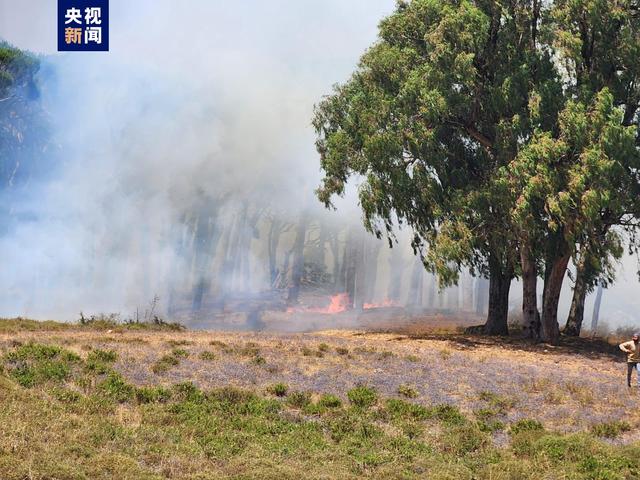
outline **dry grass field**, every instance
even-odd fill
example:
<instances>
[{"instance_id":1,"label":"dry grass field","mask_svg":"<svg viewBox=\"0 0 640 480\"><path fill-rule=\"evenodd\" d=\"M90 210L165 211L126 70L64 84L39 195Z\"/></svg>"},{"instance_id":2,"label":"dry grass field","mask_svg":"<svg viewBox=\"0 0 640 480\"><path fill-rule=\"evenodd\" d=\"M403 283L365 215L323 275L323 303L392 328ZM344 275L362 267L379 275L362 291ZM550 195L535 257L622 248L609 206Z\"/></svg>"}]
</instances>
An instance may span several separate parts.
<instances>
[{"instance_id":1,"label":"dry grass field","mask_svg":"<svg viewBox=\"0 0 640 480\"><path fill-rule=\"evenodd\" d=\"M13 320L0 321L0 429L0 479L77 479L85 478L152 479L267 478L594 479L640 479L640 390L626 388L624 358L609 343L581 340L555 348L511 339L496 340L428 329L410 325L384 332L337 330L308 333L182 331L170 325L117 326L97 323L81 326Z\"/></svg>"}]
</instances>

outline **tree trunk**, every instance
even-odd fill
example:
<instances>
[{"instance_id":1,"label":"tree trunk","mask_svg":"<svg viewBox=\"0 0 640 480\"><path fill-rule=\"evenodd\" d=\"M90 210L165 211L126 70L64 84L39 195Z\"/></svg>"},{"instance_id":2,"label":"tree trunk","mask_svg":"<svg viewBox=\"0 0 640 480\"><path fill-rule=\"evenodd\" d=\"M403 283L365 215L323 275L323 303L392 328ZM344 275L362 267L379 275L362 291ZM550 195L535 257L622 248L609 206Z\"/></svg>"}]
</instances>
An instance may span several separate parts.
<instances>
[{"instance_id":1,"label":"tree trunk","mask_svg":"<svg viewBox=\"0 0 640 480\"><path fill-rule=\"evenodd\" d=\"M436 307L437 285L437 280L434 275L430 274L428 275L427 292L427 297L426 304L430 310L434 310Z\"/></svg>"},{"instance_id":2,"label":"tree trunk","mask_svg":"<svg viewBox=\"0 0 640 480\"><path fill-rule=\"evenodd\" d=\"M375 240L368 243L368 247L366 250L365 268L366 272L364 302L371 303L375 300L377 276L378 264L378 260L381 247L381 241Z\"/></svg>"},{"instance_id":3,"label":"tree trunk","mask_svg":"<svg viewBox=\"0 0 640 480\"><path fill-rule=\"evenodd\" d=\"M281 222L274 217L271 222L268 238L268 254L270 278L270 282L271 288L275 288L278 275L277 264L277 252L282 230Z\"/></svg>"},{"instance_id":4,"label":"tree trunk","mask_svg":"<svg viewBox=\"0 0 640 480\"><path fill-rule=\"evenodd\" d=\"M545 270L545 280L543 294L542 331L542 340L556 345L559 341L559 327L557 317L559 300L563 282L570 256L569 254L562 254L552 258L551 262L548 261Z\"/></svg>"},{"instance_id":5,"label":"tree trunk","mask_svg":"<svg viewBox=\"0 0 640 480\"><path fill-rule=\"evenodd\" d=\"M592 335L595 335L598 326L600 309L603 293L603 288L602 283L598 283L597 291L593 309L591 325L591 331Z\"/></svg>"},{"instance_id":6,"label":"tree trunk","mask_svg":"<svg viewBox=\"0 0 640 480\"><path fill-rule=\"evenodd\" d=\"M364 301L366 293L366 262L369 260L365 258L366 248L365 237L363 233L358 233L356 236L355 246L356 246L354 254L355 255L354 262L355 266L354 275L353 302L353 306L357 311L362 311L364 307Z\"/></svg>"},{"instance_id":7,"label":"tree trunk","mask_svg":"<svg viewBox=\"0 0 640 480\"><path fill-rule=\"evenodd\" d=\"M220 232L215 223L215 210L211 211L199 212L194 233L194 258L195 282L193 288L192 306L191 309L193 313L200 311L203 303L205 294L209 291L211 282L211 266L216 249L220 236Z\"/></svg>"},{"instance_id":8,"label":"tree trunk","mask_svg":"<svg viewBox=\"0 0 640 480\"><path fill-rule=\"evenodd\" d=\"M523 298L522 302L523 324L523 329L526 336L533 339L538 340L540 336L540 315L537 306L537 271L535 261L531 253L531 246L526 238L521 242L520 249L520 254L522 273L522 278Z\"/></svg>"},{"instance_id":9,"label":"tree trunk","mask_svg":"<svg viewBox=\"0 0 640 480\"><path fill-rule=\"evenodd\" d=\"M307 222L306 215L302 212L296 231L296 235L293 248L293 259L291 281L287 299L289 303L297 303L299 296L304 267L304 249L306 237Z\"/></svg>"},{"instance_id":10,"label":"tree trunk","mask_svg":"<svg viewBox=\"0 0 640 480\"><path fill-rule=\"evenodd\" d=\"M489 302L487 320L484 329L485 334L492 335L508 335L508 303L510 287L513 275L513 269L510 265L503 269L499 261L492 255L489 260L490 273L489 288Z\"/></svg>"},{"instance_id":11,"label":"tree trunk","mask_svg":"<svg viewBox=\"0 0 640 480\"><path fill-rule=\"evenodd\" d=\"M356 290L357 282L356 278L358 263L358 258L359 252L358 243L353 230L350 230L347 235L347 241L345 247L345 258L343 267L345 272L345 292L347 293L349 300L349 307L353 309L356 298Z\"/></svg>"},{"instance_id":12,"label":"tree trunk","mask_svg":"<svg viewBox=\"0 0 640 480\"><path fill-rule=\"evenodd\" d=\"M583 254L576 268L576 277L570 311L563 333L568 336L579 337L584 317L584 308L587 291L586 279L587 259L587 255Z\"/></svg>"}]
</instances>

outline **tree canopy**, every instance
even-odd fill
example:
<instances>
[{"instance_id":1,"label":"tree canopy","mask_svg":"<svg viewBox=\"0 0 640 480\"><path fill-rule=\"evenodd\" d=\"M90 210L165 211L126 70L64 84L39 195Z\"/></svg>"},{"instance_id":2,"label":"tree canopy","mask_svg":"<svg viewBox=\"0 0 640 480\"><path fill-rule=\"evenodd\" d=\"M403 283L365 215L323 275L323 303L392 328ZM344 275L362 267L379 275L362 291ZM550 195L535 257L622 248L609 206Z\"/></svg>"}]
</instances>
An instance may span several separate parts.
<instances>
[{"instance_id":1,"label":"tree canopy","mask_svg":"<svg viewBox=\"0 0 640 480\"><path fill-rule=\"evenodd\" d=\"M354 177L360 180L359 196L366 227L377 235L393 236L394 223L407 224L415 234L413 245L428 269L439 274L443 286L455 282L461 267L490 277L489 312L485 329L488 334L507 334L508 291L512 278L522 275L525 323L532 335L558 341L557 303L569 260L589 259L588 284L609 269L607 259L621 256L620 239L612 228L619 224L633 229L638 210L638 163L637 142L638 66L635 60L640 45L635 2L580 0L550 2L528 1L413 0L399 3L394 13L380 23L379 40L364 54L353 76L317 105L314 120L324 178L317 194L328 207L333 196L343 194L347 181ZM541 323L538 319L536 286L538 276L545 278Z\"/></svg>"}]
</instances>

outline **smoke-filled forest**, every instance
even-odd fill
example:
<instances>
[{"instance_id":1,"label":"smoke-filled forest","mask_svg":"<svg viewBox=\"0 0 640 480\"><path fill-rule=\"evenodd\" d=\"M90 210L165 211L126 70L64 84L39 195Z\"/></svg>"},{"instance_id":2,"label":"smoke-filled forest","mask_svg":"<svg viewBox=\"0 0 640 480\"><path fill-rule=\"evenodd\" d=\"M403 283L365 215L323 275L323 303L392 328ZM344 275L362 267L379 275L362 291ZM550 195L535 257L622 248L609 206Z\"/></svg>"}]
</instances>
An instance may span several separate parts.
<instances>
[{"instance_id":1,"label":"smoke-filled forest","mask_svg":"<svg viewBox=\"0 0 640 480\"><path fill-rule=\"evenodd\" d=\"M321 2L188 0L90 1L0 0L0 426L0 479L42 479L394 478L465 479L640 479L640 415L636 407L640 384L640 261L640 4L635 0L330 0ZM60 45L103 40L87 33L106 32L103 51L80 51Z\"/></svg>"}]
</instances>

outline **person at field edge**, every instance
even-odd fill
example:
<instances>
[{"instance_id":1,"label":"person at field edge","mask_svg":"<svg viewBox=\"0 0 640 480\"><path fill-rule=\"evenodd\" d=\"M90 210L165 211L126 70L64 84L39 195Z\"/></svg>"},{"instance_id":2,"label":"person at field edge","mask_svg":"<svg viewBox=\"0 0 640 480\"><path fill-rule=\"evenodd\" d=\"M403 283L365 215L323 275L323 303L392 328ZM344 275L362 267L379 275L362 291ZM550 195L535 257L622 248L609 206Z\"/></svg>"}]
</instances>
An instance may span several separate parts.
<instances>
[{"instance_id":1,"label":"person at field edge","mask_svg":"<svg viewBox=\"0 0 640 480\"><path fill-rule=\"evenodd\" d=\"M623 352L627 353L627 383L628 387L631 387L631 378L633 369L636 369L638 377L638 385L640 388L640 369L638 369L638 364L640 361L640 335L636 333L632 336L632 340L620 344L619 347Z\"/></svg>"}]
</instances>

